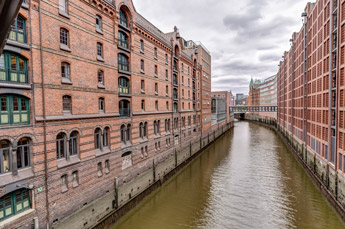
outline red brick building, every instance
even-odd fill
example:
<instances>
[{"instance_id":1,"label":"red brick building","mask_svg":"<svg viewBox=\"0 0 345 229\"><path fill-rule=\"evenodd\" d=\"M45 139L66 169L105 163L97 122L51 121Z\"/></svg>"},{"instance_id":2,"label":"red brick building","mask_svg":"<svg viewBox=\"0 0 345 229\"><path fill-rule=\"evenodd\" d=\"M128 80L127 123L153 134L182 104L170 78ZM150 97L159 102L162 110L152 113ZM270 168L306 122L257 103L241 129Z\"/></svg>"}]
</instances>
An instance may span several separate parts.
<instances>
[{"instance_id":1,"label":"red brick building","mask_svg":"<svg viewBox=\"0 0 345 229\"><path fill-rule=\"evenodd\" d=\"M183 141L189 141L209 132L211 128L211 55L202 44L183 39L176 27L171 33L163 33L138 13L130 0L117 1L105 0L25 0L10 34L0 61L0 228L25 227L35 223L42 228L57 222L113 189L115 176L121 182L128 180L141 169L152 165L152 158Z\"/></svg>"},{"instance_id":2,"label":"red brick building","mask_svg":"<svg viewBox=\"0 0 345 229\"><path fill-rule=\"evenodd\" d=\"M303 25L300 31L292 35L290 51L285 53L278 72L278 122L280 126L301 150L305 159L311 163L315 163L315 171L320 178L343 205L345 206L345 197L340 190L344 190L343 182L345 178L345 157L344 129L345 65L345 1L319 0L314 3L308 3L302 15Z\"/></svg>"}]
</instances>

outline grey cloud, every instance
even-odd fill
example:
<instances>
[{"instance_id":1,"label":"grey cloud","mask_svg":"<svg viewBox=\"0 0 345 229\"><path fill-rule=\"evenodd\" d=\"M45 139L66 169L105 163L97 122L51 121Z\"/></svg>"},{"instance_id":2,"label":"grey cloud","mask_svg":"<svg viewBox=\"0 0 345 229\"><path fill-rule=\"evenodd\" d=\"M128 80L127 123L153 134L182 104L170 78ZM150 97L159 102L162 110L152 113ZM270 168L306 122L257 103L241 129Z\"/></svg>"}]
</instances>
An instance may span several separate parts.
<instances>
[{"instance_id":1,"label":"grey cloud","mask_svg":"<svg viewBox=\"0 0 345 229\"><path fill-rule=\"evenodd\" d=\"M248 93L248 88L250 77L264 79L276 73L278 69L278 62L284 51L290 49L289 40L293 32L299 31L302 25L300 15L309 0L217 0L163 0L133 0L137 11L158 27L161 31L168 32L172 31L174 24L178 27L182 36L186 39L200 40L211 52L212 58L212 90L231 90L235 93Z\"/></svg>"}]
</instances>

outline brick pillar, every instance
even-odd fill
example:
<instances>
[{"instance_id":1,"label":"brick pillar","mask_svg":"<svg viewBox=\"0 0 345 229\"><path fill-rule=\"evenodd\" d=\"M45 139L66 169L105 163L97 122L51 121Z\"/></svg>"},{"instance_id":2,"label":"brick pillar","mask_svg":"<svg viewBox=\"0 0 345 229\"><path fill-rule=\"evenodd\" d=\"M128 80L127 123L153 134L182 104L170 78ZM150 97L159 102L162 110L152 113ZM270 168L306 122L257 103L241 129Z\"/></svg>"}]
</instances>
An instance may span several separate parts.
<instances>
[{"instance_id":1,"label":"brick pillar","mask_svg":"<svg viewBox=\"0 0 345 229\"><path fill-rule=\"evenodd\" d=\"M68 137L66 141L66 160L69 160L70 158L70 147L69 149L70 143L70 138Z\"/></svg>"},{"instance_id":2,"label":"brick pillar","mask_svg":"<svg viewBox=\"0 0 345 229\"><path fill-rule=\"evenodd\" d=\"M17 156L17 142L15 142L17 141L13 142L12 147L10 147L10 151L9 154L11 161L12 174L15 175L19 174L18 173Z\"/></svg>"}]
</instances>

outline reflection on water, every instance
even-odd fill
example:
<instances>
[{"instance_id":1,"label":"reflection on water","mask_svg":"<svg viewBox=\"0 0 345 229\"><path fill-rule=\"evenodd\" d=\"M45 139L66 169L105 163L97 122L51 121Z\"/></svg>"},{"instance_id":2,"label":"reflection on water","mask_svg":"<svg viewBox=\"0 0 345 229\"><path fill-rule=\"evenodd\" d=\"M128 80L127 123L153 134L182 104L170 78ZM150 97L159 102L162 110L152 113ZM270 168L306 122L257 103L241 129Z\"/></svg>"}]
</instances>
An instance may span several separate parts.
<instances>
[{"instance_id":1,"label":"reflection on water","mask_svg":"<svg viewBox=\"0 0 345 229\"><path fill-rule=\"evenodd\" d=\"M312 181L274 133L270 130L255 124L244 122L238 122L233 130L227 134L175 177L167 183L126 216L113 226L113 229L130 228L146 229L191 228L299 228L345 228L344 224L333 209L322 196L319 190L313 185Z\"/></svg>"}]
</instances>

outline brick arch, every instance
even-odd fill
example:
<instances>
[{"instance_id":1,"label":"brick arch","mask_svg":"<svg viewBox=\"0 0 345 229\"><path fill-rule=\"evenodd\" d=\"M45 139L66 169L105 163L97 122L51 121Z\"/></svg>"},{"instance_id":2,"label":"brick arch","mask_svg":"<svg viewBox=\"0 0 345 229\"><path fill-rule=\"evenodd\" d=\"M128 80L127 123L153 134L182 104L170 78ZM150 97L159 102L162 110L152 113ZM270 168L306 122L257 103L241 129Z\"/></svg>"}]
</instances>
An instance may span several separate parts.
<instances>
[{"instance_id":1,"label":"brick arch","mask_svg":"<svg viewBox=\"0 0 345 229\"><path fill-rule=\"evenodd\" d=\"M37 138L34 134L28 133L23 133L21 134L16 137L16 139L17 143L20 139L25 137L30 138L32 142L36 142L36 143L38 142Z\"/></svg>"},{"instance_id":2,"label":"brick arch","mask_svg":"<svg viewBox=\"0 0 345 229\"><path fill-rule=\"evenodd\" d=\"M2 135L4 136L0 136L0 141L3 141L4 140L9 142L12 147L15 143L16 144L17 141L16 138L8 135Z\"/></svg>"},{"instance_id":3,"label":"brick arch","mask_svg":"<svg viewBox=\"0 0 345 229\"><path fill-rule=\"evenodd\" d=\"M67 137L68 136L69 136L68 130L64 129L60 129L56 131L54 131L53 135L55 140L57 136L57 135L61 133L65 133Z\"/></svg>"},{"instance_id":4,"label":"brick arch","mask_svg":"<svg viewBox=\"0 0 345 229\"><path fill-rule=\"evenodd\" d=\"M118 6L119 11L118 12L118 16L121 9L122 10L123 10L126 14L128 22L128 26L130 27L134 24L134 20L132 19L134 19L132 10L130 9L131 7L125 2L121 2ZM118 18L119 20L119 15Z\"/></svg>"},{"instance_id":5,"label":"brick arch","mask_svg":"<svg viewBox=\"0 0 345 229\"><path fill-rule=\"evenodd\" d=\"M72 132L77 131L80 137L81 135L82 137L82 132L80 128L76 127L72 128L72 129L68 131L68 136L70 136Z\"/></svg>"},{"instance_id":6,"label":"brick arch","mask_svg":"<svg viewBox=\"0 0 345 229\"><path fill-rule=\"evenodd\" d=\"M101 130L101 134L103 134L103 132L104 128L102 126L98 125L93 128L93 132L92 133L94 134L96 129L100 129Z\"/></svg>"}]
</instances>

